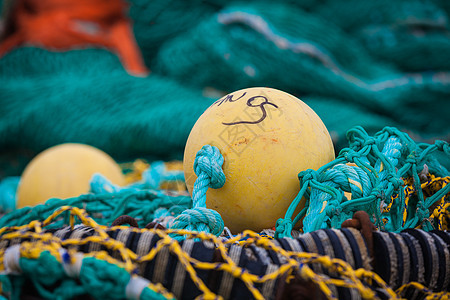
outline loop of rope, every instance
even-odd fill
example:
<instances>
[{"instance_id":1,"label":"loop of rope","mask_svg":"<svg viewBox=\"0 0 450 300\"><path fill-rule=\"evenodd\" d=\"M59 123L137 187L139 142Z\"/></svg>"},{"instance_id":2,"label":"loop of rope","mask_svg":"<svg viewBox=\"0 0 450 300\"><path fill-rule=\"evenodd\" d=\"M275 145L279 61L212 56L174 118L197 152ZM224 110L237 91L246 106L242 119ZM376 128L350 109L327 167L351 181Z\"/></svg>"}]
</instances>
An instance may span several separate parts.
<instances>
[{"instance_id":1,"label":"loop of rope","mask_svg":"<svg viewBox=\"0 0 450 300\"><path fill-rule=\"evenodd\" d=\"M436 147L440 150L444 152L449 155L450 155L450 144L447 142L440 140L436 140L435 143Z\"/></svg>"},{"instance_id":2,"label":"loop of rope","mask_svg":"<svg viewBox=\"0 0 450 300\"><path fill-rule=\"evenodd\" d=\"M277 220L276 225L276 233L277 237L285 234L288 233L290 234L293 228L293 221L287 218L281 218Z\"/></svg>"},{"instance_id":3,"label":"loop of rope","mask_svg":"<svg viewBox=\"0 0 450 300\"><path fill-rule=\"evenodd\" d=\"M199 177L202 173L206 173L210 179L210 184L212 188L217 189L223 186L225 182L225 176L223 172L222 167L224 159L220 152L218 148L210 145L206 145L197 153L194 165L194 171Z\"/></svg>"},{"instance_id":4,"label":"loop of rope","mask_svg":"<svg viewBox=\"0 0 450 300\"><path fill-rule=\"evenodd\" d=\"M354 159L357 158L361 157L360 153L348 148L345 148L346 151L344 156L347 161L350 162L354 162Z\"/></svg>"},{"instance_id":5,"label":"loop of rope","mask_svg":"<svg viewBox=\"0 0 450 300\"><path fill-rule=\"evenodd\" d=\"M194 170L198 177L195 182L192 194L193 208L186 210L174 219L170 227L172 229L185 229L194 231L207 232L219 236L223 231L224 227L224 223L219 213L214 210L206 208L206 193L209 187L217 189L222 187L225 183L225 176L222 169L224 159L217 147L206 145L196 154L194 165ZM182 237L173 235L177 239L182 239Z\"/></svg>"},{"instance_id":6,"label":"loop of rope","mask_svg":"<svg viewBox=\"0 0 450 300\"><path fill-rule=\"evenodd\" d=\"M170 229L183 229L193 231L205 232L214 234L215 236L219 236L223 231L224 227L224 223L220 215L217 211L210 209L199 207L194 208L186 210L174 219ZM175 235L174 238L181 239Z\"/></svg>"}]
</instances>

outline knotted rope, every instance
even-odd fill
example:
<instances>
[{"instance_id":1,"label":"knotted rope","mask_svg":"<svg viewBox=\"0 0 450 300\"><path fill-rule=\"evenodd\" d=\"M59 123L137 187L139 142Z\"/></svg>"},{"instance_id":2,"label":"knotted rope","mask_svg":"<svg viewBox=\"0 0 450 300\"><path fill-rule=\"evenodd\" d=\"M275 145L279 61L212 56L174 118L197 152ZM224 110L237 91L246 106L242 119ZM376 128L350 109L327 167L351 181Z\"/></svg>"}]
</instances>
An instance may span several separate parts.
<instances>
[{"instance_id":1,"label":"knotted rope","mask_svg":"<svg viewBox=\"0 0 450 300\"><path fill-rule=\"evenodd\" d=\"M170 229L184 229L194 231L199 231L211 233L217 236L221 234L224 228L224 223L219 213L214 210L206 208L206 193L209 187L216 189L222 187L225 183L225 176L222 169L224 159L217 147L206 145L197 153L194 163L194 172L198 177L195 182L192 194L193 208L186 210L174 219ZM183 237L177 236L177 240Z\"/></svg>"},{"instance_id":2,"label":"knotted rope","mask_svg":"<svg viewBox=\"0 0 450 300\"><path fill-rule=\"evenodd\" d=\"M362 127L358 126L348 131L347 135L351 147L343 149L335 160L323 166L316 171L310 169L299 173L301 190L287 211L285 217L277 221L276 232L277 237L291 236L292 227L303 217L303 232L309 232L324 228L339 228L344 221L352 216L355 211L362 210L368 212L373 223L380 229L393 232L398 232L405 229L420 226L425 230L442 229L449 208L448 197L450 190L450 181L449 172L430 154L438 150L450 155L448 142L438 141L433 144L417 144L406 134L394 128L386 127L371 138ZM307 197L305 208L292 220L292 216L302 197ZM351 199L347 199L344 192L351 193ZM428 170L429 174L422 174ZM405 178L411 178L408 182Z\"/></svg>"}]
</instances>

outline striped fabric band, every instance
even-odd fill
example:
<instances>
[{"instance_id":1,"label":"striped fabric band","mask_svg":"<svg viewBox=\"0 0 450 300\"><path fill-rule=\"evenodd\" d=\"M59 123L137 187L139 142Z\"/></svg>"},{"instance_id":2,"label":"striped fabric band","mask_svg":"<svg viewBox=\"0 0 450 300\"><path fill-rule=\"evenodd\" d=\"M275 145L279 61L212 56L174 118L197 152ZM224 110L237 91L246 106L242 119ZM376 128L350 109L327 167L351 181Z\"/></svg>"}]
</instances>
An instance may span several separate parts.
<instances>
[{"instance_id":1,"label":"striped fabric band","mask_svg":"<svg viewBox=\"0 0 450 300\"><path fill-rule=\"evenodd\" d=\"M316 253L343 260L349 263L353 269L363 268L375 271L394 289L408 282L417 281L435 291L448 289L450 282L450 233L443 231L426 232L421 230L409 229L400 234L373 231L374 261L369 257L369 251L362 235L358 230L351 228L325 229L301 235L296 238L272 239L275 245L288 251ZM139 265L138 271L140 275L154 283L161 283L181 299L196 298L200 293L183 266L176 258L167 246L151 261ZM228 254L237 265L258 276L265 276L287 261L275 252L252 244L244 248L238 244L230 244L228 248ZM209 271L196 269L198 275L212 291L221 295L224 299L243 298L250 298L251 294L241 280L235 278L229 273L216 270ZM122 227L114 227L107 231L110 238L120 241L128 248L141 256L145 255L156 245L160 238L151 232ZM186 240L181 242L182 251L199 261L221 263L215 259L216 248L211 242ZM66 227L46 231L62 239L79 239L94 235L94 229L83 226L77 226L73 229ZM275 279L256 285L266 299L275 298L278 283ZM352 299L359 299L360 295L356 291L332 286L333 293L341 298ZM85 253L107 249L97 243L89 242L79 246L77 250ZM316 272L331 278L336 274L327 274L320 264L311 264L311 268ZM408 298L415 298L421 296L417 290L406 290L403 295ZM8 248L25 240L14 239L9 243L1 243L2 248ZM114 253L109 253L114 257L120 257ZM378 294L383 299L381 289Z\"/></svg>"}]
</instances>

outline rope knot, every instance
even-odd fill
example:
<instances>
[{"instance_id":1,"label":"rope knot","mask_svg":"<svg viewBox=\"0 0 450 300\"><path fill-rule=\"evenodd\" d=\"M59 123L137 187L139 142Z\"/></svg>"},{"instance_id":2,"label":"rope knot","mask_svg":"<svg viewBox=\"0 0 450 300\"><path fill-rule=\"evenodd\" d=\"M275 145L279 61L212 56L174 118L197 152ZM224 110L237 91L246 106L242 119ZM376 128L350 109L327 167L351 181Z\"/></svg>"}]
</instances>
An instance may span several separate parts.
<instances>
[{"instance_id":1,"label":"rope knot","mask_svg":"<svg viewBox=\"0 0 450 300\"><path fill-rule=\"evenodd\" d=\"M415 164L417 164L416 154L414 150L413 152L412 152L408 155L406 159L406 163Z\"/></svg>"},{"instance_id":2,"label":"rope knot","mask_svg":"<svg viewBox=\"0 0 450 300\"><path fill-rule=\"evenodd\" d=\"M351 149L348 150L350 151L347 151L344 155L345 159L349 162L354 162L354 158L359 158L361 156L360 153Z\"/></svg>"},{"instance_id":3,"label":"rope knot","mask_svg":"<svg viewBox=\"0 0 450 300\"><path fill-rule=\"evenodd\" d=\"M450 154L450 145L449 143L442 140L437 140L436 139L435 144L438 148L438 149L443 151L444 153L449 154Z\"/></svg>"},{"instance_id":4,"label":"rope knot","mask_svg":"<svg viewBox=\"0 0 450 300\"><path fill-rule=\"evenodd\" d=\"M303 183L314 180L318 180L317 179L318 176L316 171L311 169L306 169L308 170L303 171L298 174L299 180L300 178L302 183Z\"/></svg>"},{"instance_id":5,"label":"rope knot","mask_svg":"<svg viewBox=\"0 0 450 300\"><path fill-rule=\"evenodd\" d=\"M325 207L324 211L325 215L326 215L330 217L335 216L339 216L341 212L341 210L334 204L330 203Z\"/></svg>"},{"instance_id":6,"label":"rope knot","mask_svg":"<svg viewBox=\"0 0 450 300\"><path fill-rule=\"evenodd\" d=\"M277 220L276 225L275 233L277 238L287 237L291 237L291 233L293 226L293 222L291 219L287 218L281 218Z\"/></svg>"},{"instance_id":7,"label":"rope knot","mask_svg":"<svg viewBox=\"0 0 450 300\"><path fill-rule=\"evenodd\" d=\"M422 221L427 218L428 218L429 214L429 210L425 207L421 201L420 200L417 206L416 213L416 214L419 220Z\"/></svg>"},{"instance_id":8,"label":"rope knot","mask_svg":"<svg viewBox=\"0 0 450 300\"><path fill-rule=\"evenodd\" d=\"M222 187L225 183L225 175L222 169L224 159L220 152L218 148L210 145L205 145L197 154L194 163L194 171L199 178L201 174L206 174L209 179L210 177L210 187L217 189Z\"/></svg>"},{"instance_id":9,"label":"rope knot","mask_svg":"<svg viewBox=\"0 0 450 300\"><path fill-rule=\"evenodd\" d=\"M403 181L393 174L388 174L387 176L387 180L392 184L395 190L396 190L401 186L403 185Z\"/></svg>"},{"instance_id":10,"label":"rope knot","mask_svg":"<svg viewBox=\"0 0 450 300\"><path fill-rule=\"evenodd\" d=\"M374 199L378 199L383 200L384 199L382 193L381 194L378 188L374 188L370 193L370 196L376 198Z\"/></svg>"},{"instance_id":11,"label":"rope knot","mask_svg":"<svg viewBox=\"0 0 450 300\"><path fill-rule=\"evenodd\" d=\"M214 235L218 236L222 233L224 228L224 224L223 220L218 212L214 210L201 207L186 210L174 219L170 229L183 229L193 231L201 231L214 234Z\"/></svg>"},{"instance_id":12,"label":"rope knot","mask_svg":"<svg viewBox=\"0 0 450 300\"><path fill-rule=\"evenodd\" d=\"M225 182L225 174L223 173L222 166L224 159L217 147L206 145L197 152L194 164L194 171L198 177L195 182L192 194L193 208L186 210L174 219L170 228L173 229L184 229L192 231L204 232L211 233L217 236L221 234L224 228L224 224L223 220L218 212L214 210L206 208L206 193L209 187L217 189L222 187ZM183 236L175 236L174 238L181 240Z\"/></svg>"},{"instance_id":13,"label":"rope knot","mask_svg":"<svg viewBox=\"0 0 450 300\"><path fill-rule=\"evenodd\" d=\"M364 146L368 146L376 144L376 139L373 138L369 138L364 142Z\"/></svg>"}]
</instances>

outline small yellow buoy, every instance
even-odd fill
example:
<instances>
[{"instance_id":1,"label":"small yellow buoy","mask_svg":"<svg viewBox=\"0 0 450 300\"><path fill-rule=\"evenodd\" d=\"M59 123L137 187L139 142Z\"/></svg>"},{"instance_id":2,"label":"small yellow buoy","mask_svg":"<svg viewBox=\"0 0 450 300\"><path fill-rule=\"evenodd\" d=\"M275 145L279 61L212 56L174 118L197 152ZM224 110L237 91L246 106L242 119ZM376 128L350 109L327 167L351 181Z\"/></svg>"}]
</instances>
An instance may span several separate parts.
<instances>
[{"instance_id":1,"label":"small yellow buoy","mask_svg":"<svg viewBox=\"0 0 450 300\"><path fill-rule=\"evenodd\" d=\"M298 172L308 169L317 169L334 159L334 148L329 134L323 123L314 111L299 99L287 93L272 88L249 88L234 92L223 97L210 106L197 121L189 135L184 154L184 169L187 187L191 195L196 176L193 170L193 166L196 154L206 143L218 148L224 157L223 171L226 177L225 185L219 189L208 189L206 206L220 213L227 227L235 234L248 228L257 231L274 226L278 218L282 218L290 204L299 191Z\"/></svg>"},{"instance_id":2,"label":"small yellow buoy","mask_svg":"<svg viewBox=\"0 0 450 300\"><path fill-rule=\"evenodd\" d=\"M59 198L63 199L78 196L82 194L88 193L90 188L89 183L93 174L98 173L102 174L113 183L119 185L124 185L125 181L124 177L119 166L112 158L102 151L91 146L80 144L67 143L52 147L39 154L28 164L23 173L18 187L17 196L17 208L28 206L32 206L43 203L50 198Z\"/></svg>"}]
</instances>

